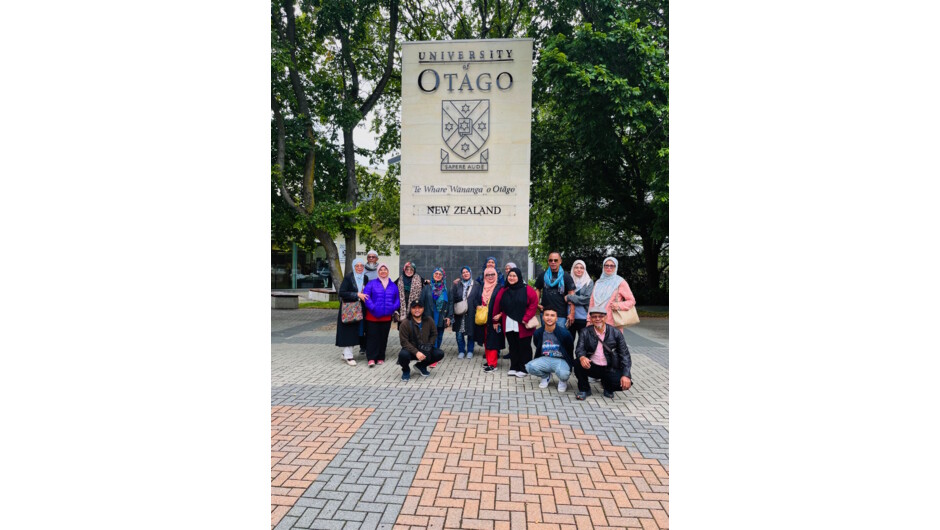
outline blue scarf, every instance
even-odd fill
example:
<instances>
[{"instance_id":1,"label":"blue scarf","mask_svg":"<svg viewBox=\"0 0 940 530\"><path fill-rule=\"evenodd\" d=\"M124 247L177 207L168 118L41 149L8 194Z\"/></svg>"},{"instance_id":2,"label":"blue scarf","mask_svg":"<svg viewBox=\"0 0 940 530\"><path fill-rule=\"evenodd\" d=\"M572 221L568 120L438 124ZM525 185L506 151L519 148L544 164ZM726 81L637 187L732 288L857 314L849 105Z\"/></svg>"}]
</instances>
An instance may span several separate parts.
<instances>
[{"instance_id":1,"label":"blue scarf","mask_svg":"<svg viewBox=\"0 0 940 530\"><path fill-rule=\"evenodd\" d=\"M550 268L545 271L543 279L546 286L551 288L558 287L559 283L563 282L564 274L563 268L559 265L558 276L554 281L551 278L552 273Z\"/></svg>"}]
</instances>

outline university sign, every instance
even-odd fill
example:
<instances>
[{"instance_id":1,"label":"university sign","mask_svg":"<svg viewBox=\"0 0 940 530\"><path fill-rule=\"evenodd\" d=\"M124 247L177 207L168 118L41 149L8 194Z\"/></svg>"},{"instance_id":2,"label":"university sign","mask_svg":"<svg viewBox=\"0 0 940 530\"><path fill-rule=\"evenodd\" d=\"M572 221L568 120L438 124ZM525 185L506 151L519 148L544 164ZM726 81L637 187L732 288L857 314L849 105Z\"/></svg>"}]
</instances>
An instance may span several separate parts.
<instances>
[{"instance_id":1,"label":"university sign","mask_svg":"<svg viewBox=\"0 0 940 530\"><path fill-rule=\"evenodd\" d=\"M401 180L401 259L440 260L434 256L420 257L426 246L439 249L454 248L448 255L503 246L514 260L524 261L528 244L528 222L532 65L532 39L499 39L494 40L405 42L402 49ZM454 278L455 270L447 275Z\"/></svg>"}]
</instances>

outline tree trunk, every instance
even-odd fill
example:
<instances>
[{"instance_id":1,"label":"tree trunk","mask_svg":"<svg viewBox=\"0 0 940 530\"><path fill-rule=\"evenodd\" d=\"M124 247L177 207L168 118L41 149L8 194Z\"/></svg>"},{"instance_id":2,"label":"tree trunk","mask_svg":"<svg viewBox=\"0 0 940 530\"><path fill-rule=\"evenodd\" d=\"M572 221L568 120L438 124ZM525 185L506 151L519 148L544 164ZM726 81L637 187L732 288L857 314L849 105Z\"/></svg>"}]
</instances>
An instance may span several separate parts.
<instances>
[{"instance_id":1,"label":"tree trunk","mask_svg":"<svg viewBox=\"0 0 940 530\"><path fill-rule=\"evenodd\" d=\"M326 252L332 278L333 288L336 293L344 277L340 262L338 249L334 241L326 231L314 229L313 233L323 246ZM352 270L347 268L346 270Z\"/></svg>"},{"instance_id":2,"label":"tree trunk","mask_svg":"<svg viewBox=\"0 0 940 530\"><path fill-rule=\"evenodd\" d=\"M646 271L649 292L653 293L654 299L648 302L658 304L668 303L660 286L659 256L662 243L647 235L641 235L641 240L643 244L643 249L644 267Z\"/></svg>"},{"instance_id":3,"label":"tree trunk","mask_svg":"<svg viewBox=\"0 0 940 530\"><path fill-rule=\"evenodd\" d=\"M343 128L344 155L347 177L347 193L346 197L347 207L351 210L357 207L358 186L356 176L356 164L353 137L353 128ZM344 230L346 249L345 270L352 270L352 262L356 256L356 231L352 227ZM349 222L355 224L355 219L350 217Z\"/></svg>"}]
</instances>

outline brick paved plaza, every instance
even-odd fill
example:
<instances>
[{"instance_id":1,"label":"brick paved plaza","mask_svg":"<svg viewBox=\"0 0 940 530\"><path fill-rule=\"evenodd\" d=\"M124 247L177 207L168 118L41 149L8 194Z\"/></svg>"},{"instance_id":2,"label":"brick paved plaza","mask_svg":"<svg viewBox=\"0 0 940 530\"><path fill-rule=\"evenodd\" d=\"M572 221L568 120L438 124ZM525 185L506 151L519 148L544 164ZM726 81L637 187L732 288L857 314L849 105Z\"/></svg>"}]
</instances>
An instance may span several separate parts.
<instances>
[{"instance_id":1,"label":"brick paved plaza","mask_svg":"<svg viewBox=\"0 0 940 530\"><path fill-rule=\"evenodd\" d=\"M668 528L668 320L651 318L625 333L633 358L634 388L611 399L603 398L599 383L592 385L594 395L583 402L575 400L577 389L574 374L565 393L558 393L555 379L547 389L538 388L539 379L507 377L508 360L501 360L498 373L482 373L483 357L479 346L473 359L458 359L454 334L448 330L442 348L448 355L426 379L413 369L411 381L403 382L396 360L400 345L393 325L385 365L369 369L364 361L353 367L347 366L334 345L336 312L325 310L272 310L272 379L271 525L275 528L514 528L540 529Z\"/></svg>"}]
</instances>

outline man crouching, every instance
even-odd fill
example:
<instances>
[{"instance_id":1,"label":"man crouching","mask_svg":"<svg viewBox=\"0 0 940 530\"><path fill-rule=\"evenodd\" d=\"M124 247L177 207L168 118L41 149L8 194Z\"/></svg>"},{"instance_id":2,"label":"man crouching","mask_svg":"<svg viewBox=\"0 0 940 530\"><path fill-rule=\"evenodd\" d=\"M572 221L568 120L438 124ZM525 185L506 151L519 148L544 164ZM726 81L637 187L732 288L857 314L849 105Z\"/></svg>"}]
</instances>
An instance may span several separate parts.
<instances>
[{"instance_id":1,"label":"man crouching","mask_svg":"<svg viewBox=\"0 0 940 530\"><path fill-rule=\"evenodd\" d=\"M591 394L588 376L601 379L605 397L612 398L615 391L624 391L632 387L631 370L631 357L622 332L615 327L606 325L606 309L602 307L590 307L589 315L591 325L580 332L576 350L578 361L575 365L575 373L578 379L579 392L576 399L583 400Z\"/></svg>"},{"instance_id":2,"label":"man crouching","mask_svg":"<svg viewBox=\"0 0 940 530\"><path fill-rule=\"evenodd\" d=\"M399 363L402 368L402 380L407 382L410 378L410 361L420 361L414 365L423 376L429 376L428 365L440 361L444 356L444 352L434 347L437 337L437 328L433 319L423 315L424 310L423 303L419 300L412 302L410 313L411 317L400 324L399 333L402 349L399 354Z\"/></svg>"}]
</instances>

